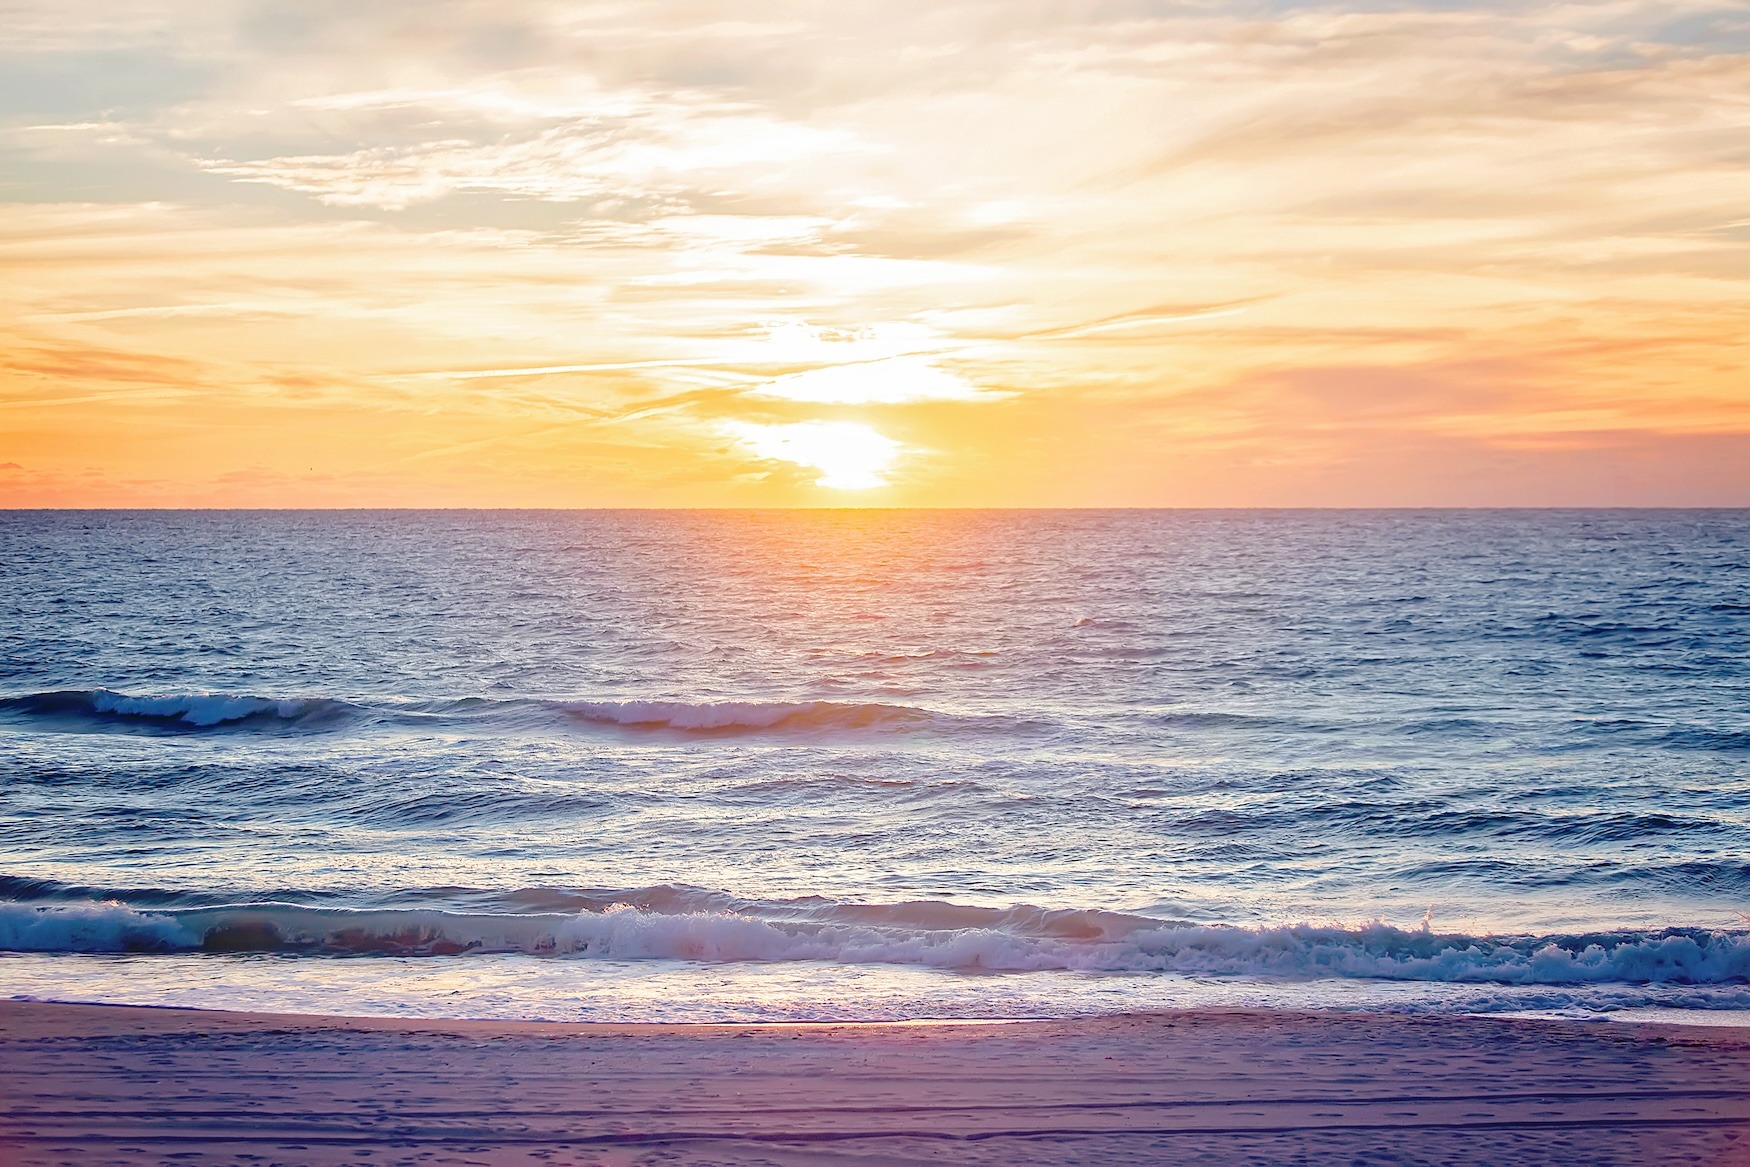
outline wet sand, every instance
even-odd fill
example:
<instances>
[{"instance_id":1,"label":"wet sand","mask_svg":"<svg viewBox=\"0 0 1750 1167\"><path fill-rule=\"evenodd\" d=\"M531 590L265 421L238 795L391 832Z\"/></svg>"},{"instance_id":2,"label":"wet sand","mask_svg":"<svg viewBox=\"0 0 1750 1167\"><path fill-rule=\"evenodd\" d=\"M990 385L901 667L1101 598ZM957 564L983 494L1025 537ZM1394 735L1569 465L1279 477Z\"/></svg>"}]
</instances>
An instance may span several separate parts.
<instances>
[{"instance_id":1,"label":"wet sand","mask_svg":"<svg viewBox=\"0 0 1750 1167\"><path fill-rule=\"evenodd\" d=\"M1516 1020L1237 1012L1191 1012L1013 1024L722 1026L440 1022L252 1014L0 1001L0 1163L7 1164L696 1164L1163 1164L1216 1167L1240 1164L1750 1164L1750 1030Z\"/></svg>"}]
</instances>

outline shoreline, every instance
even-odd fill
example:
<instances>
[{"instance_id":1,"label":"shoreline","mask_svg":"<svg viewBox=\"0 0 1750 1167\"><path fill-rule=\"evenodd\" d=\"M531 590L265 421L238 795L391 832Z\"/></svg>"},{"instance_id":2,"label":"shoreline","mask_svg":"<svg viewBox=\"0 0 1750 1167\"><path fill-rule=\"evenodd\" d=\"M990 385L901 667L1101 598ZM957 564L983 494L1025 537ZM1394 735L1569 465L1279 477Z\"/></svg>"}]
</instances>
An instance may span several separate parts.
<instances>
[{"instance_id":1,"label":"shoreline","mask_svg":"<svg viewBox=\"0 0 1750 1167\"><path fill-rule=\"evenodd\" d=\"M174 1007L0 1002L0 1160L8 1164L405 1162L513 1164L766 1163L1313 1163L1750 1163L1750 1028L1450 1016L1206 1010L1037 1021L689 1023L520 1022L225 1012Z\"/></svg>"},{"instance_id":2,"label":"shoreline","mask_svg":"<svg viewBox=\"0 0 1750 1167\"><path fill-rule=\"evenodd\" d=\"M1455 1020L1491 1021L1566 1026L1627 1026L1676 1031L1741 1032L1750 1042L1750 1010L1719 1010L1640 1006L1584 1018L1547 1016L1533 1010L1521 1012L1420 1012L1260 1005L1192 1006L1176 1009L1147 1009L1067 1016L1006 1016L684 1021L605 1021L540 1018L424 1017L413 1015L232 1008L22 996L0 997L0 1041L6 1037L7 1005L46 1006L84 1010L144 1011L202 1020L189 1023L203 1029L229 1020L242 1027L270 1023L283 1027L368 1031L484 1033L501 1027L506 1034L577 1031L601 1034L633 1035L673 1031L726 1031L748 1029L877 1029L1086 1024L1120 1020L1254 1016L1258 1017ZM178 1032L172 1024L164 1032Z\"/></svg>"},{"instance_id":3,"label":"shoreline","mask_svg":"<svg viewBox=\"0 0 1750 1167\"><path fill-rule=\"evenodd\" d=\"M1099 1018L922 1018L866 1020L804 1020L632 1022L580 1021L291 1012L90 1001L0 998L0 1042L43 1026L59 1035L68 1032L114 1035L122 1032L175 1034L230 1029L249 1032L270 1025L275 1032L331 1031L342 1032L432 1033L463 1037L536 1036L645 1036L693 1033L704 1035L749 1030L786 1030L947 1028L1072 1023ZM1224 1012L1272 1012L1268 1010L1184 1010L1185 1014ZM26 1006L22 1016L14 1016L9 1006ZM1153 1016L1157 1014L1114 1014L1110 1017ZM57 1011L36 1017L38 1007ZM151 1016L131 1017L134 1012Z\"/></svg>"}]
</instances>

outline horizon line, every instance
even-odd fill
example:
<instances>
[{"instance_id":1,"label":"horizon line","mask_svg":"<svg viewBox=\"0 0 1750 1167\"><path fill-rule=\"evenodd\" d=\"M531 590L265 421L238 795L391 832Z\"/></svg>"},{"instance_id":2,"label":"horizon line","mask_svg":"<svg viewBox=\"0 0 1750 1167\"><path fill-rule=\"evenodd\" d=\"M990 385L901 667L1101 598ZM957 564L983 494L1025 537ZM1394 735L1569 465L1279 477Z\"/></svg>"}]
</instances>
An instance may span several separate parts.
<instances>
[{"instance_id":1,"label":"horizon line","mask_svg":"<svg viewBox=\"0 0 1750 1167\"><path fill-rule=\"evenodd\" d=\"M366 506L68 506L0 507L0 514L92 513L458 513L701 512L846 512L941 511L988 512L1260 512L1537 512L1560 511L1601 512L1638 511L1750 511L1750 502L1687 504L1428 504L1313 505L1297 506L1265 504L1246 505L972 506L930 505L879 506L827 505L760 506L701 505L695 506Z\"/></svg>"}]
</instances>

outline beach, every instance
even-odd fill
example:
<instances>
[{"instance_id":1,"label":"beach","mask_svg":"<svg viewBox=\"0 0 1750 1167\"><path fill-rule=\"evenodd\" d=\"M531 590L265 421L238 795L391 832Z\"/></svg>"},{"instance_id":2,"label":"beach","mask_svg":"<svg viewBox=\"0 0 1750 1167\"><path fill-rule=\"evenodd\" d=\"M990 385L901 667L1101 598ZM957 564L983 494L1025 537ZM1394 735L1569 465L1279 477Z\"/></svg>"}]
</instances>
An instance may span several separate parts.
<instances>
[{"instance_id":1,"label":"beach","mask_svg":"<svg viewBox=\"0 0 1750 1167\"><path fill-rule=\"evenodd\" d=\"M1066 1020L943 1024L631 1025L329 1017L4 1001L0 1003L0 1160L10 1165L181 1163L669 1164L808 1163L1536 1164L1750 1164L1750 1029L1464 1017L1209 1010Z\"/></svg>"}]
</instances>

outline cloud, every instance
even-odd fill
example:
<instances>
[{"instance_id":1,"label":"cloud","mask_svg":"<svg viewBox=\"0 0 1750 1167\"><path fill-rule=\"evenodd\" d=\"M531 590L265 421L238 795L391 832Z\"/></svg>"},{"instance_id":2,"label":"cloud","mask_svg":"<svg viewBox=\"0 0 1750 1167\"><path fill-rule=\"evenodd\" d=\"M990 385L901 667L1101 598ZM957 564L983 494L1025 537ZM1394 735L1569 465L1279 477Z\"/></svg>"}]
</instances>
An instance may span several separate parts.
<instances>
[{"instance_id":1,"label":"cloud","mask_svg":"<svg viewBox=\"0 0 1750 1167\"><path fill-rule=\"evenodd\" d=\"M166 388L186 388L201 381L203 371L197 362L145 353L93 347L46 345L32 348L20 347L0 351L0 367L12 373L13 384L0 400L12 402L33 400L35 393L14 396L19 389L52 390L71 383Z\"/></svg>"},{"instance_id":2,"label":"cloud","mask_svg":"<svg viewBox=\"0 0 1750 1167\"><path fill-rule=\"evenodd\" d=\"M1161 306L1123 313L1082 324L1043 330L1029 334L1029 339L1050 340L1066 340L1156 330L1159 326L1239 315L1246 310L1246 303L1234 305L1224 304L1211 305Z\"/></svg>"},{"instance_id":3,"label":"cloud","mask_svg":"<svg viewBox=\"0 0 1750 1167\"><path fill-rule=\"evenodd\" d=\"M895 404L924 401L965 401L999 396L979 389L964 378L922 357L899 357L876 361L828 366L779 377L749 390L753 394L796 402L846 405Z\"/></svg>"},{"instance_id":4,"label":"cloud","mask_svg":"<svg viewBox=\"0 0 1750 1167\"><path fill-rule=\"evenodd\" d=\"M200 165L210 173L313 195L326 204L398 210L458 193L483 192L555 202L671 195L735 172L769 169L859 148L853 134L781 121L754 110L687 95L604 94L597 110L524 132L499 135L490 140L444 138L405 145L377 146L345 153L281 156L255 160L207 159ZM554 112L510 94L404 94L409 106L439 99L436 114L460 96L473 96L469 110L544 118ZM343 95L325 99L327 109L388 109L377 95Z\"/></svg>"},{"instance_id":5,"label":"cloud","mask_svg":"<svg viewBox=\"0 0 1750 1167\"><path fill-rule=\"evenodd\" d=\"M28 435L5 452L38 468L98 449L114 481L201 481L254 463L294 477L342 446L360 474L383 459L450 473L481 497L692 503L812 501L809 451L889 483L884 502L1053 501L1031 485L1054 473L1077 502L1242 498L1160 468L1193 465L1213 483L1286 466L1382 465L1399 446L1474 468L1508 445L1527 459L1605 434L1643 434L1644 465L1689 446L1659 436L1750 433L1741 307L1750 296L1742 110L1750 98L1750 23L1716 4L1312 3L996 0L598 4L508 1L151 0L135 5L26 0L0 29L6 76L45 79L39 93L0 89L8 210L0 223L0 364ZM360 478L347 488L436 492L438 479ZM738 455L777 450L751 478L722 456L727 423ZM1750 501L1750 471L1711 476L1723 500ZM1271 471L1282 501L1301 497L1286 470ZM869 433L770 427L866 424Z\"/></svg>"}]
</instances>

